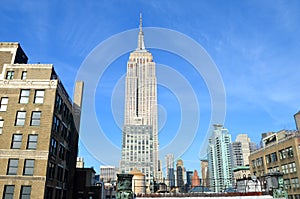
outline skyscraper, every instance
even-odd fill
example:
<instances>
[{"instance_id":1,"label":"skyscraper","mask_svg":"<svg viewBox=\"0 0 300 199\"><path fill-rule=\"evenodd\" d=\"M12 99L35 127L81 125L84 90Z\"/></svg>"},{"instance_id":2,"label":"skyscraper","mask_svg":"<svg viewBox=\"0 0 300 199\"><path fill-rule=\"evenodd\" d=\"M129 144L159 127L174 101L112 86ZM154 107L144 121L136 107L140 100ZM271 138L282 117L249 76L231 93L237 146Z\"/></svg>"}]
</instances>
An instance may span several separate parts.
<instances>
[{"instance_id":1,"label":"skyscraper","mask_svg":"<svg viewBox=\"0 0 300 199\"><path fill-rule=\"evenodd\" d=\"M234 168L238 166L242 166L249 165L249 159L250 153L256 150L255 143L251 142L251 140L248 136L247 134L240 134L236 136L236 141L231 143L232 149L233 167Z\"/></svg>"},{"instance_id":2,"label":"skyscraper","mask_svg":"<svg viewBox=\"0 0 300 199\"><path fill-rule=\"evenodd\" d=\"M157 122L158 118L157 113L157 88L155 66L152 55L145 47L144 40L144 34L142 28L142 17L140 14L140 20L137 49L130 53L129 60L127 63L127 70L125 88L125 106L124 119L122 143L122 157L120 167L122 173L127 173L136 168L146 175L146 183L149 183L157 177L158 165L158 131Z\"/></svg>"},{"instance_id":3,"label":"skyscraper","mask_svg":"<svg viewBox=\"0 0 300 199\"><path fill-rule=\"evenodd\" d=\"M179 190L179 192L182 192L180 193L184 192L184 174L185 170L183 162L180 158L178 161L177 159L176 168L176 172L177 186Z\"/></svg>"},{"instance_id":4,"label":"skyscraper","mask_svg":"<svg viewBox=\"0 0 300 199\"><path fill-rule=\"evenodd\" d=\"M216 192L224 191L228 187L232 186L232 170L231 157L230 148L231 140L231 136L226 128L219 124L215 124L214 127L213 133L209 140L208 155L209 174L210 178L210 185L212 189Z\"/></svg>"},{"instance_id":5,"label":"skyscraper","mask_svg":"<svg viewBox=\"0 0 300 199\"><path fill-rule=\"evenodd\" d=\"M210 182L209 181L209 173L208 164L208 160L204 159L202 159L201 162L201 171L202 185L205 187L209 187L210 183L209 185Z\"/></svg>"},{"instance_id":6,"label":"skyscraper","mask_svg":"<svg viewBox=\"0 0 300 199\"><path fill-rule=\"evenodd\" d=\"M166 161L166 171L167 185L171 190L175 185L174 163L174 155L172 154L167 154L165 159Z\"/></svg>"}]
</instances>

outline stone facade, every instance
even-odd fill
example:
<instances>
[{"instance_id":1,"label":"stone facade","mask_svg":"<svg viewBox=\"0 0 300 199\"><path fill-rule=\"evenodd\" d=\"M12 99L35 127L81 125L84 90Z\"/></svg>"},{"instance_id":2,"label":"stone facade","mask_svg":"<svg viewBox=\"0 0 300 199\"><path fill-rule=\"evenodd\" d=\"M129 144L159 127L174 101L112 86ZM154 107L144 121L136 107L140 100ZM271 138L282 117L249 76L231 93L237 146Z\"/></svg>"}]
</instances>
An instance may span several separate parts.
<instances>
[{"instance_id":1,"label":"stone facade","mask_svg":"<svg viewBox=\"0 0 300 199\"><path fill-rule=\"evenodd\" d=\"M30 198L72 198L73 186L78 144L78 130L79 124L74 123L76 118L79 122L80 115L81 99L77 98L72 102L55 72L52 64L27 64L27 57L18 43L0 43L0 103L0 195L10 194L8 189L13 187L13 198L19 198L21 194L30 194ZM75 89L75 93L79 92L82 97L83 84L80 81Z\"/></svg>"},{"instance_id":2,"label":"stone facade","mask_svg":"<svg viewBox=\"0 0 300 199\"><path fill-rule=\"evenodd\" d=\"M156 70L155 63L153 60L152 54L145 48L144 41L144 34L142 28L142 19L140 16L140 30L138 34L138 45L136 50L130 53L129 59L127 63L127 69L125 87L125 104L124 119L122 145L122 158L120 162L120 171L125 174L136 168L145 174L146 182L149 187L152 181L158 181L160 177L159 173L158 148L158 126L157 103L157 93Z\"/></svg>"}]
</instances>

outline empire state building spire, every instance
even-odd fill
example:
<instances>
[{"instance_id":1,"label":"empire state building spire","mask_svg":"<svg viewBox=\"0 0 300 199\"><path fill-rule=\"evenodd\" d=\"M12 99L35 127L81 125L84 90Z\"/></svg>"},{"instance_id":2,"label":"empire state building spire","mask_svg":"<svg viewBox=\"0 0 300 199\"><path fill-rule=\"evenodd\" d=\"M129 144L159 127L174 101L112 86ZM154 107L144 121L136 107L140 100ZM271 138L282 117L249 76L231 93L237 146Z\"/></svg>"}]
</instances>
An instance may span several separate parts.
<instances>
[{"instance_id":1,"label":"empire state building spire","mask_svg":"<svg viewBox=\"0 0 300 199\"><path fill-rule=\"evenodd\" d=\"M142 13L140 13L140 22L139 27L138 42L138 46L136 50L138 51L139 50L145 50L144 39L144 34L142 28Z\"/></svg>"}]
</instances>

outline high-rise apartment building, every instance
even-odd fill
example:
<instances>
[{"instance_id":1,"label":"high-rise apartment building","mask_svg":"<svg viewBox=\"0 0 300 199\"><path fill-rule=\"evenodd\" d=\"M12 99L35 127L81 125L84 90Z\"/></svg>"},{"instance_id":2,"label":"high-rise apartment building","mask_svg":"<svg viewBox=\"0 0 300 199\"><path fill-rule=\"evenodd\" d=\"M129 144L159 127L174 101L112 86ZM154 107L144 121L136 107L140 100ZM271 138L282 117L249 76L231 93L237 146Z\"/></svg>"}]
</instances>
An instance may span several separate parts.
<instances>
[{"instance_id":1,"label":"high-rise apartment building","mask_svg":"<svg viewBox=\"0 0 300 199\"><path fill-rule=\"evenodd\" d=\"M74 93L73 103L57 75L52 64L27 64L27 57L18 43L12 43L4 42L0 44L0 195L4 198L33 198L37 199L42 198L50 199L55 198L73 198L74 179L77 153L78 149L78 138L83 86L83 82L77 82Z\"/></svg>"},{"instance_id":2,"label":"high-rise apartment building","mask_svg":"<svg viewBox=\"0 0 300 199\"><path fill-rule=\"evenodd\" d=\"M140 15L140 24L139 28L137 49L130 53L129 60L127 63L127 70L125 88L125 103L124 120L122 144L122 158L120 164L121 173L127 173L136 168L140 171L145 174L147 184L156 180L158 168L158 131L157 122L158 118L157 113L157 87L155 65L152 54L145 48L144 41L144 34L142 28L142 18Z\"/></svg>"},{"instance_id":3,"label":"high-rise apartment building","mask_svg":"<svg viewBox=\"0 0 300 199\"><path fill-rule=\"evenodd\" d=\"M175 185L175 175L174 171L175 173L174 166L174 155L172 154L167 154L165 158L166 164L166 185L167 183L168 188L172 189Z\"/></svg>"},{"instance_id":4,"label":"high-rise apartment building","mask_svg":"<svg viewBox=\"0 0 300 199\"><path fill-rule=\"evenodd\" d=\"M232 167L235 168L240 166L244 166L249 165L249 157L250 153L256 150L256 144L252 142L251 141L247 134L240 134L236 136L236 141L231 143L232 155L233 164Z\"/></svg>"},{"instance_id":5,"label":"high-rise apartment building","mask_svg":"<svg viewBox=\"0 0 300 199\"><path fill-rule=\"evenodd\" d=\"M104 182L115 182L117 179L117 170L115 166L100 166L100 180Z\"/></svg>"},{"instance_id":6,"label":"high-rise apartment building","mask_svg":"<svg viewBox=\"0 0 300 199\"><path fill-rule=\"evenodd\" d=\"M217 192L223 191L227 188L232 186L232 177L233 179L232 172L231 147L231 136L226 128L219 124L215 124L214 129L212 135L209 140L208 155L207 154L209 167L210 185L211 189Z\"/></svg>"}]
</instances>

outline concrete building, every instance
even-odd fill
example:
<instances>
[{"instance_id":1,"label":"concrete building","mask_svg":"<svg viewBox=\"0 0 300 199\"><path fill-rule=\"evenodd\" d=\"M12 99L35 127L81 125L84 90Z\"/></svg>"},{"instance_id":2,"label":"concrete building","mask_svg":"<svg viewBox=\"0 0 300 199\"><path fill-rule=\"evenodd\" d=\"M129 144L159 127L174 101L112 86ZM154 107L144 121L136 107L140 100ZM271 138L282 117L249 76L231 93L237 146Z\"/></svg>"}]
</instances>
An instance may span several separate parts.
<instances>
[{"instance_id":1,"label":"concrete building","mask_svg":"<svg viewBox=\"0 0 300 199\"><path fill-rule=\"evenodd\" d=\"M201 185L205 187L209 187L210 186L209 181L209 175L208 160L204 159L203 158L200 162L202 163L200 163L201 171L201 178L202 180Z\"/></svg>"},{"instance_id":2,"label":"concrete building","mask_svg":"<svg viewBox=\"0 0 300 199\"><path fill-rule=\"evenodd\" d=\"M1 42L0 45L0 159L0 195L6 198L73 198L74 179L77 153L78 149L78 133L79 128L83 87L83 82L77 82L75 88L73 102L71 100L60 80L57 75L52 64L27 64L27 57L18 43Z\"/></svg>"},{"instance_id":3,"label":"concrete building","mask_svg":"<svg viewBox=\"0 0 300 199\"><path fill-rule=\"evenodd\" d=\"M116 182L117 178L117 171L118 169L114 166L100 166L100 180L106 183L107 183L110 182L108 183Z\"/></svg>"},{"instance_id":4,"label":"concrete building","mask_svg":"<svg viewBox=\"0 0 300 199\"><path fill-rule=\"evenodd\" d=\"M166 184L170 190L171 189L174 187L175 187L175 175L174 171L175 173L174 166L174 155L172 154L167 154L165 158L166 164Z\"/></svg>"},{"instance_id":5,"label":"concrete building","mask_svg":"<svg viewBox=\"0 0 300 199\"><path fill-rule=\"evenodd\" d=\"M235 168L240 166L244 166L249 165L249 157L250 153L256 150L256 144L252 142L251 141L247 134L240 134L236 136L236 141L231 143L232 157L233 162L231 163L233 164L232 167Z\"/></svg>"},{"instance_id":6,"label":"concrete building","mask_svg":"<svg viewBox=\"0 0 300 199\"><path fill-rule=\"evenodd\" d=\"M127 173L136 168L146 175L146 183L148 185L153 181L157 181L158 175L158 131L157 122L158 118L157 113L157 87L155 65L152 54L145 48L144 41L144 34L142 28L142 18L140 15L140 24L139 28L137 49L130 53L129 61L127 63L127 70L125 88L125 103L124 120L122 144L122 158L120 164L121 173Z\"/></svg>"},{"instance_id":7,"label":"concrete building","mask_svg":"<svg viewBox=\"0 0 300 199\"><path fill-rule=\"evenodd\" d=\"M211 136L209 140L208 155L209 174L210 178L210 188L216 192L220 192L223 191L227 188L232 186L232 181L233 179L232 172L231 145L231 136L226 128L219 124L215 124L214 129Z\"/></svg>"},{"instance_id":8,"label":"concrete building","mask_svg":"<svg viewBox=\"0 0 300 199\"><path fill-rule=\"evenodd\" d=\"M185 184L184 181L184 176L185 170L183 162L180 158L178 161L177 159L176 168L176 178L177 182L176 185L179 191L179 192L183 193L184 191L184 187L185 189L184 184Z\"/></svg>"},{"instance_id":9,"label":"concrete building","mask_svg":"<svg viewBox=\"0 0 300 199\"><path fill-rule=\"evenodd\" d=\"M289 131L283 130L268 136L263 139L264 147L260 149L253 152L249 157L250 165L250 169L251 175L256 175L263 183L266 175L278 171L284 173L283 177L284 179L284 183L286 187L288 192L289 198L300 198L300 186L299 182L300 176L300 134L296 131Z\"/></svg>"}]
</instances>

